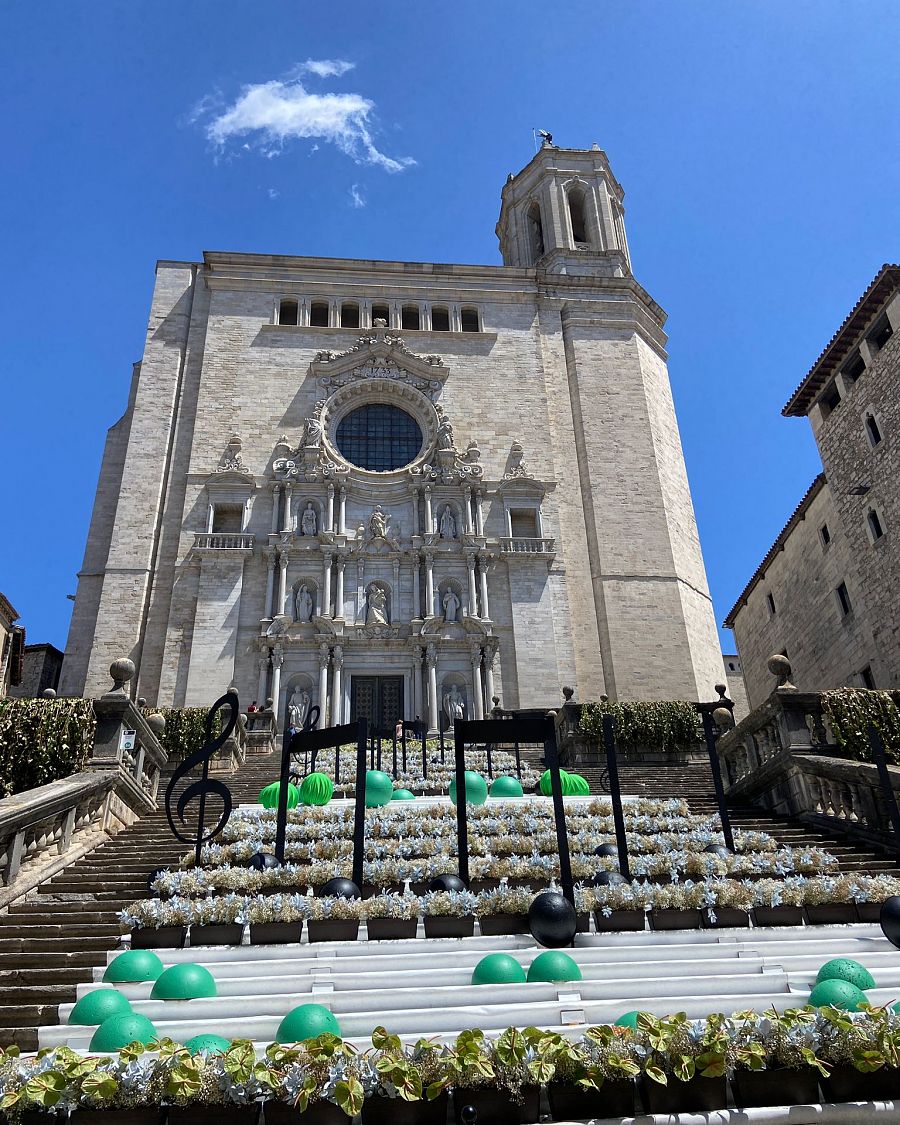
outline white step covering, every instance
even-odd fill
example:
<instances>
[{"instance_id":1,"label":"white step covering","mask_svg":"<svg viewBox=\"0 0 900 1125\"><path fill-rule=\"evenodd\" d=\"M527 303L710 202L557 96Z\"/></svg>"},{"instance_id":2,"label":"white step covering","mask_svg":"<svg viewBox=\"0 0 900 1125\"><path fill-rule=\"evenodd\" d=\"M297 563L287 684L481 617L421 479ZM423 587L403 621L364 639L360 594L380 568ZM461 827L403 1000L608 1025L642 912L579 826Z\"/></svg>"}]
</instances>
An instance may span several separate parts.
<instances>
[{"instance_id":1,"label":"white step covering","mask_svg":"<svg viewBox=\"0 0 900 1125\"><path fill-rule=\"evenodd\" d=\"M509 952L526 968L541 949L530 936L369 942L364 941L272 946L212 946L157 951L166 966L192 961L208 967L218 983L216 998L172 1002L150 1000L151 984L120 985L136 1011L150 1017L159 1032L181 1042L201 1032L253 1039L261 1047L274 1040L281 1018L295 1005L316 1001L334 1011L346 1036L364 1046L379 1023L409 1039L428 1034L451 1040L461 1029L476 1026L495 1033L510 1025L553 1026L575 1036L590 1024L613 1021L626 1011L640 1008L661 1015L680 1010L698 1018L712 1011L793 1007L805 1001L821 964L834 957L853 957L871 970L879 986L868 994L876 1004L900 999L900 954L887 941L876 924L795 928L655 932L579 935L570 953L581 967L584 980L567 984L471 985L472 969L487 952ZM41 1047L62 1044L87 1050L94 1028L66 1025L72 1005L60 1006L60 1026L39 1029ZM79 986L78 996L102 985L102 969L95 969L93 981Z\"/></svg>"}]
</instances>

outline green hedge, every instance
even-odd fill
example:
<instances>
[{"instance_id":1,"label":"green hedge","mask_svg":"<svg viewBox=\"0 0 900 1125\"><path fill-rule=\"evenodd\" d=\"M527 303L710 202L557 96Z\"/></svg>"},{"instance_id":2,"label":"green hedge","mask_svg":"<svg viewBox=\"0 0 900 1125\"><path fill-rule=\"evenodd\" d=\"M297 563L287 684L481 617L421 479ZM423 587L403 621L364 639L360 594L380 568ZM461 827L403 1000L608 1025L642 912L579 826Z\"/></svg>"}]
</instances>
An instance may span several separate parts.
<instances>
[{"instance_id":1,"label":"green hedge","mask_svg":"<svg viewBox=\"0 0 900 1125\"><path fill-rule=\"evenodd\" d=\"M166 726L161 742L167 753L169 761L180 760L202 746L205 736L205 721L209 709L201 707L174 707L168 708L144 707L141 712L146 716L160 714L165 718ZM216 716L214 727L215 735L221 730L220 711Z\"/></svg>"},{"instance_id":2,"label":"green hedge","mask_svg":"<svg viewBox=\"0 0 900 1125\"><path fill-rule=\"evenodd\" d=\"M602 740L602 716L612 714L617 748L623 752L640 747L667 753L704 744L701 718L694 705L686 701L616 702L602 701L583 704L579 726L580 733Z\"/></svg>"},{"instance_id":3,"label":"green hedge","mask_svg":"<svg viewBox=\"0 0 900 1125\"><path fill-rule=\"evenodd\" d=\"M76 698L0 700L0 797L10 796L68 776L84 769L93 748L96 721L91 700Z\"/></svg>"},{"instance_id":4,"label":"green hedge","mask_svg":"<svg viewBox=\"0 0 900 1125\"><path fill-rule=\"evenodd\" d=\"M880 733L884 741L887 760L891 763L900 765L900 691L882 691L842 688L822 693L822 705L824 714L833 732L838 745L847 757L857 760L869 761L871 756L868 738L868 727L871 722Z\"/></svg>"}]
</instances>

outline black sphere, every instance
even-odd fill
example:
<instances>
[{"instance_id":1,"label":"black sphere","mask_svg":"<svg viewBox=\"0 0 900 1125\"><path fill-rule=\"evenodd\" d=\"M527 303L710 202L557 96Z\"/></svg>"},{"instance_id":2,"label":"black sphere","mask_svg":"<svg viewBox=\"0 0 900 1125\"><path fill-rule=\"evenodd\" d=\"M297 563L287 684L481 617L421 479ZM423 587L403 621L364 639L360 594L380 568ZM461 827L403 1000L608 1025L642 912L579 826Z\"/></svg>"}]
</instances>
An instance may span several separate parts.
<instances>
[{"instance_id":1,"label":"black sphere","mask_svg":"<svg viewBox=\"0 0 900 1125\"><path fill-rule=\"evenodd\" d=\"M628 880L621 874L617 871L602 871L592 876L589 882L593 886L614 886L627 884Z\"/></svg>"},{"instance_id":2,"label":"black sphere","mask_svg":"<svg viewBox=\"0 0 900 1125\"><path fill-rule=\"evenodd\" d=\"M891 896L885 900L881 908L880 917L880 923L883 933L890 943L900 949L900 896Z\"/></svg>"},{"instance_id":3,"label":"black sphere","mask_svg":"<svg viewBox=\"0 0 900 1125\"><path fill-rule=\"evenodd\" d=\"M575 909L563 895L555 892L543 892L532 901L528 914L529 931L539 944L549 948L558 948L572 944L576 933L577 925Z\"/></svg>"},{"instance_id":4,"label":"black sphere","mask_svg":"<svg viewBox=\"0 0 900 1125\"><path fill-rule=\"evenodd\" d=\"M250 858L249 865L252 870L259 871L276 868L280 866L280 862L274 854L263 852L257 852Z\"/></svg>"},{"instance_id":5,"label":"black sphere","mask_svg":"<svg viewBox=\"0 0 900 1125\"><path fill-rule=\"evenodd\" d=\"M730 853L726 847L718 844L709 844L703 849L705 853L713 854L719 858L726 859L730 856Z\"/></svg>"},{"instance_id":6,"label":"black sphere","mask_svg":"<svg viewBox=\"0 0 900 1125\"><path fill-rule=\"evenodd\" d=\"M429 883L428 890L432 892L439 892L462 891L466 890L466 885L460 877L451 873L445 873L436 877Z\"/></svg>"},{"instance_id":7,"label":"black sphere","mask_svg":"<svg viewBox=\"0 0 900 1125\"><path fill-rule=\"evenodd\" d=\"M168 870L166 867L157 867L148 876L147 881L148 893L154 897L159 897L159 893L153 889L153 883L158 875Z\"/></svg>"},{"instance_id":8,"label":"black sphere","mask_svg":"<svg viewBox=\"0 0 900 1125\"><path fill-rule=\"evenodd\" d=\"M463 1123L463 1125L474 1125L478 1118L478 1113L476 1107L472 1105L464 1105L460 1111L460 1119Z\"/></svg>"},{"instance_id":9,"label":"black sphere","mask_svg":"<svg viewBox=\"0 0 900 1125\"><path fill-rule=\"evenodd\" d=\"M325 897L329 896L342 897L348 899L357 899L361 898L361 893L359 888L352 880L341 877L335 877L324 884L317 892L318 897Z\"/></svg>"},{"instance_id":10,"label":"black sphere","mask_svg":"<svg viewBox=\"0 0 900 1125\"><path fill-rule=\"evenodd\" d=\"M594 851L594 855L598 857L609 857L618 858L618 850L617 846L611 843L606 843L597 847Z\"/></svg>"}]
</instances>

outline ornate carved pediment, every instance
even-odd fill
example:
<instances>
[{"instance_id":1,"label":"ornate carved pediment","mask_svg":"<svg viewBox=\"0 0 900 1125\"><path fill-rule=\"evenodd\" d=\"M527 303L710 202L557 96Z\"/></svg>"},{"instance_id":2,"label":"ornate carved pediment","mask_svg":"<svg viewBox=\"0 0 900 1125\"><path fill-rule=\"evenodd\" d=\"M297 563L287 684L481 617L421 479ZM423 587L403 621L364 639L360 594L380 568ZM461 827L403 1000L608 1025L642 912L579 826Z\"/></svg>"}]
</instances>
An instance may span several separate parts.
<instances>
[{"instance_id":1,"label":"ornate carved pediment","mask_svg":"<svg viewBox=\"0 0 900 1125\"><path fill-rule=\"evenodd\" d=\"M480 450L475 440L471 441L464 452L460 452L455 445L452 425L444 413L440 404L435 404L435 410L438 416L437 447L431 460L410 470L410 476L423 481L447 484L479 479L483 474L483 468L480 463Z\"/></svg>"},{"instance_id":2,"label":"ornate carved pediment","mask_svg":"<svg viewBox=\"0 0 900 1125\"><path fill-rule=\"evenodd\" d=\"M438 355L419 356L408 349L400 336L393 335L384 328L376 328L369 334L362 335L354 346L342 352L320 351L310 366L310 373L314 375L326 395L351 384L373 378L386 378L410 385L434 400L441 390L449 370Z\"/></svg>"}]
</instances>

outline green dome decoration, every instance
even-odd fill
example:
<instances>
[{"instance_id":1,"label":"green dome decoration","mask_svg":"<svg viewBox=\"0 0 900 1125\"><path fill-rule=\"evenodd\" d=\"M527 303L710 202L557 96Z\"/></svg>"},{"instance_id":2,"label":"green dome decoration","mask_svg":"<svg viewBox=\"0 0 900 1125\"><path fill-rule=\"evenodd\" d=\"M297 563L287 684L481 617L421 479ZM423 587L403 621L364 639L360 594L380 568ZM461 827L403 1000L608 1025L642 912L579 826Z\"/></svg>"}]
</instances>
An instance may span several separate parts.
<instances>
[{"instance_id":1,"label":"green dome decoration","mask_svg":"<svg viewBox=\"0 0 900 1125\"><path fill-rule=\"evenodd\" d=\"M504 775L495 778L492 783L490 789L490 795L493 797L503 797L510 798L523 797L524 794L522 785L516 777Z\"/></svg>"},{"instance_id":2,"label":"green dome decoration","mask_svg":"<svg viewBox=\"0 0 900 1125\"><path fill-rule=\"evenodd\" d=\"M133 949L121 953L110 962L103 976L103 981L107 983L133 983L156 980L162 973L164 969L163 963L155 952L149 949Z\"/></svg>"},{"instance_id":3,"label":"green dome decoration","mask_svg":"<svg viewBox=\"0 0 900 1125\"><path fill-rule=\"evenodd\" d=\"M320 772L314 772L307 775L302 781L299 791L300 802L305 805L311 805L324 806L331 800L334 792L334 785L330 777Z\"/></svg>"},{"instance_id":4,"label":"green dome decoration","mask_svg":"<svg viewBox=\"0 0 900 1125\"><path fill-rule=\"evenodd\" d=\"M276 1036L276 1041L280 1043L294 1043L317 1037L322 1034L329 1033L340 1036L341 1032L338 1022L332 1012L322 1005L311 1003L301 1005L291 1010L281 1021Z\"/></svg>"},{"instance_id":5,"label":"green dome decoration","mask_svg":"<svg viewBox=\"0 0 900 1125\"><path fill-rule=\"evenodd\" d=\"M365 803L367 807L380 807L388 804L393 796L393 782L388 774L379 770L368 770L366 774L365 791Z\"/></svg>"},{"instance_id":6,"label":"green dome decoration","mask_svg":"<svg viewBox=\"0 0 900 1125\"><path fill-rule=\"evenodd\" d=\"M472 985L525 983L526 977L524 969L511 955L503 953L493 953L482 958L476 965L471 980Z\"/></svg>"},{"instance_id":7,"label":"green dome decoration","mask_svg":"<svg viewBox=\"0 0 900 1125\"><path fill-rule=\"evenodd\" d=\"M567 778L567 785L564 789L564 795L581 796L586 796L590 795L590 787L588 782L582 775L574 774L569 774Z\"/></svg>"},{"instance_id":8,"label":"green dome decoration","mask_svg":"<svg viewBox=\"0 0 900 1125\"><path fill-rule=\"evenodd\" d=\"M265 809L274 809L278 808L280 781L275 781L263 788L259 794L259 801ZM294 809L300 802L300 791L292 783L288 783L288 809Z\"/></svg>"},{"instance_id":9,"label":"green dome decoration","mask_svg":"<svg viewBox=\"0 0 900 1125\"><path fill-rule=\"evenodd\" d=\"M142 1015L128 1012L111 1016L98 1027L91 1040L89 1048L90 1052L109 1053L118 1051L136 1041L148 1046L157 1036L157 1031L149 1019Z\"/></svg>"},{"instance_id":10,"label":"green dome decoration","mask_svg":"<svg viewBox=\"0 0 900 1125\"><path fill-rule=\"evenodd\" d=\"M201 998L215 997L217 993L215 981L211 973L203 966L192 963L181 963L166 969L157 980L151 992L151 999L160 1000L187 1000Z\"/></svg>"},{"instance_id":11,"label":"green dome decoration","mask_svg":"<svg viewBox=\"0 0 900 1125\"><path fill-rule=\"evenodd\" d=\"M488 786L486 780L478 772L466 770L464 774L464 782L466 805L482 805L486 802L488 794ZM453 804L457 804L456 779L455 774L450 783L449 790L450 799Z\"/></svg>"},{"instance_id":12,"label":"green dome decoration","mask_svg":"<svg viewBox=\"0 0 900 1125\"><path fill-rule=\"evenodd\" d=\"M391 799L395 801L401 801L414 800L415 796L411 791L405 788L395 789Z\"/></svg>"},{"instance_id":13,"label":"green dome decoration","mask_svg":"<svg viewBox=\"0 0 900 1125\"><path fill-rule=\"evenodd\" d=\"M636 1010L627 1012L618 1018L615 1022L615 1026L630 1028L636 1030L638 1018L642 1013Z\"/></svg>"},{"instance_id":14,"label":"green dome decoration","mask_svg":"<svg viewBox=\"0 0 900 1125\"><path fill-rule=\"evenodd\" d=\"M114 989L103 988L90 991L81 997L74 1006L68 1018L68 1023L78 1025L99 1025L111 1017L131 1013L131 1005L126 997Z\"/></svg>"},{"instance_id":15,"label":"green dome decoration","mask_svg":"<svg viewBox=\"0 0 900 1125\"><path fill-rule=\"evenodd\" d=\"M824 963L817 974L816 985L828 980L841 980L851 983L861 990L870 989L876 987L876 982L868 970L860 962L847 958L837 958Z\"/></svg>"},{"instance_id":16,"label":"green dome decoration","mask_svg":"<svg viewBox=\"0 0 900 1125\"><path fill-rule=\"evenodd\" d=\"M201 1054L205 1056L224 1054L231 1047L231 1041L216 1034L206 1033L208 1034L198 1034L187 1041L184 1046L192 1055Z\"/></svg>"},{"instance_id":17,"label":"green dome decoration","mask_svg":"<svg viewBox=\"0 0 900 1125\"><path fill-rule=\"evenodd\" d=\"M545 796L551 796L552 792L551 771L547 768L541 776L539 784L540 792ZM567 780L569 776L566 770L560 769L559 772L562 791L563 795L567 795Z\"/></svg>"},{"instance_id":18,"label":"green dome decoration","mask_svg":"<svg viewBox=\"0 0 900 1125\"><path fill-rule=\"evenodd\" d=\"M839 979L830 979L816 985L810 995L809 1002L810 1006L819 1007L830 1006L849 1011L859 1010L859 1005L867 1002L867 997L857 986L845 980Z\"/></svg>"},{"instance_id":19,"label":"green dome decoration","mask_svg":"<svg viewBox=\"0 0 900 1125\"><path fill-rule=\"evenodd\" d=\"M549 983L578 981L582 980L582 973L576 962L567 954L559 950L547 950L536 957L532 962L528 970L527 978L528 982L545 982Z\"/></svg>"}]
</instances>

